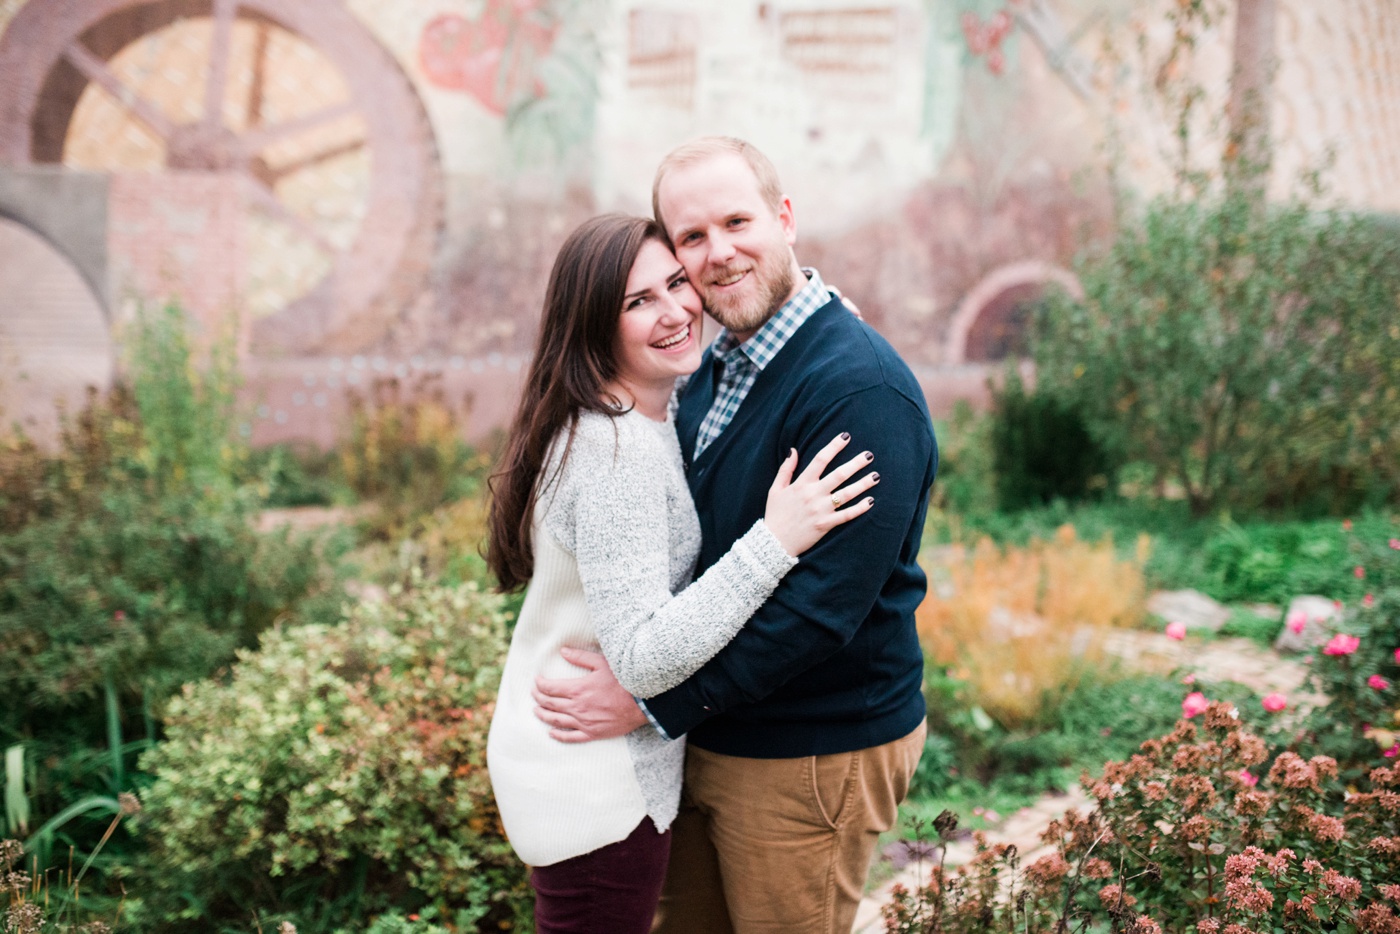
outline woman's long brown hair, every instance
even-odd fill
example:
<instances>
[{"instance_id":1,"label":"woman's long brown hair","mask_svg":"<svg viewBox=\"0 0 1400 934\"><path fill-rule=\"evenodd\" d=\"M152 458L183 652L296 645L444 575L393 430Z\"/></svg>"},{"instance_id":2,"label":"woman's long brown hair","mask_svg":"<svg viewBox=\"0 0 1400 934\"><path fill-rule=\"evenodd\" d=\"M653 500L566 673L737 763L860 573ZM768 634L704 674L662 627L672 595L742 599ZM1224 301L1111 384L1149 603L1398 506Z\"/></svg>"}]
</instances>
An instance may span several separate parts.
<instances>
[{"instance_id":1,"label":"woman's long brown hair","mask_svg":"<svg viewBox=\"0 0 1400 934\"><path fill-rule=\"evenodd\" d=\"M490 479L489 540L485 557L501 591L515 591L527 584L534 571L532 528L535 505L545 481L541 476L552 440L567 427L566 459L580 411L589 410L617 416L622 410L605 388L616 375L615 336L631 267L646 240L666 241L660 227L648 219L612 214L590 219L570 234L561 248L550 275L537 344L502 460Z\"/></svg>"}]
</instances>

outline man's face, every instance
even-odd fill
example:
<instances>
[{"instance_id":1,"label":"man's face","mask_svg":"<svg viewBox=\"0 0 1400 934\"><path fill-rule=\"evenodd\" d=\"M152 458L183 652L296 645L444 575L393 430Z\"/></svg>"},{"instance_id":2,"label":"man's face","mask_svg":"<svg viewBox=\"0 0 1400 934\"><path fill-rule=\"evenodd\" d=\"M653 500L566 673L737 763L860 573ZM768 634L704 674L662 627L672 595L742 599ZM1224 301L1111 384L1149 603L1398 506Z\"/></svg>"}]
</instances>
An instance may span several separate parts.
<instances>
[{"instance_id":1,"label":"man's face","mask_svg":"<svg viewBox=\"0 0 1400 934\"><path fill-rule=\"evenodd\" d=\"M740 155L725 153L690 166L674 168L664 176L658 193L661 212L677 256L703 300L707 311L741 340L747 339L781 307L795 290L794 260L791 248L797 238L790 204L785 198L776 213L764 199L752 170Z\"/></svg>"}]
</instances>

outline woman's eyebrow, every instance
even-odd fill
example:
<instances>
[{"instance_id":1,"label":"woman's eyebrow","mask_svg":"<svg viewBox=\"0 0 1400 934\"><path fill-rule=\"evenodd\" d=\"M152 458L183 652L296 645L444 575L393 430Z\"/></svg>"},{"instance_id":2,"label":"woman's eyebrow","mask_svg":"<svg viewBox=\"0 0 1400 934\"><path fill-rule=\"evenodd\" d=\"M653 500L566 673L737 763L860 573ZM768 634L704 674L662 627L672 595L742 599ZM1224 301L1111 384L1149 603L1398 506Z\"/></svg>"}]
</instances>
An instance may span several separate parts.
<instances>
[{"instance_id":1,"label":"woman's eyebrow","mask_svg":"<svg viewBox=\"0 0 1400 934\"><path fill-rule=\"evenodd\" d=\"M677 278L686 275L683 266L678 266L665 280L668 284ZM624 295L624 300L645 294L652 291L651 287L647 287Z\"/></svg>"}]
</instances>

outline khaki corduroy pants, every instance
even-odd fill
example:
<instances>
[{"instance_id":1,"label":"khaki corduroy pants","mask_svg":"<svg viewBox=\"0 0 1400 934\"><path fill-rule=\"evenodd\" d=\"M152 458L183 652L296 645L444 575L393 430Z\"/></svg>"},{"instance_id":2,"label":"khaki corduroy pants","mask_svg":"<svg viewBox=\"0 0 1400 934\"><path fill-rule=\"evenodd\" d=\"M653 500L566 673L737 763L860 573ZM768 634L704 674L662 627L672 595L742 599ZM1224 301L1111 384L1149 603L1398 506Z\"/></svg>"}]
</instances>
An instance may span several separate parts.
<instances>
[{"instance_id":1,"label":"khaki corduroy pants","mask_svg":"<svg viewBox=\"0 0 1400 934\"><path fill-rule=\"evenodd\" d=\"M892 828L923 749L926 727L923 723L913 733L884 745L847 753L788 759L755 759L728 756L688 747L681 811L675 822L670 866L653 934L850 934L879 833Z\"/></svg>"}]
</instances>

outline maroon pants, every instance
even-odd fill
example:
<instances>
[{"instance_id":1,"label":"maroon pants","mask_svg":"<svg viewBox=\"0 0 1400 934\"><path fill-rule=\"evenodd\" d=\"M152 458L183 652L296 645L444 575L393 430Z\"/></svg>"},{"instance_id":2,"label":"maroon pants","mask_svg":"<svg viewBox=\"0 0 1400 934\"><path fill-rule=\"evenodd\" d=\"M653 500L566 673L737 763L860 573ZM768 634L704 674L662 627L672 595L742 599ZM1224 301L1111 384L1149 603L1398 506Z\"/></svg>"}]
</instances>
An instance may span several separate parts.
<instances>
[{"instance_id":1,"label":"maroon pants","mask_svg":"<svg viewBox=\"0 0 1400 934\"><path fill-rule=\"evenodd\" d=\"M623 840L549 866L533 868L530 881L536 893L535 921L538 934L645 934L650 931L669 860L671 832L659 833L648 816Z\"/></svg>"}]
</instances>

